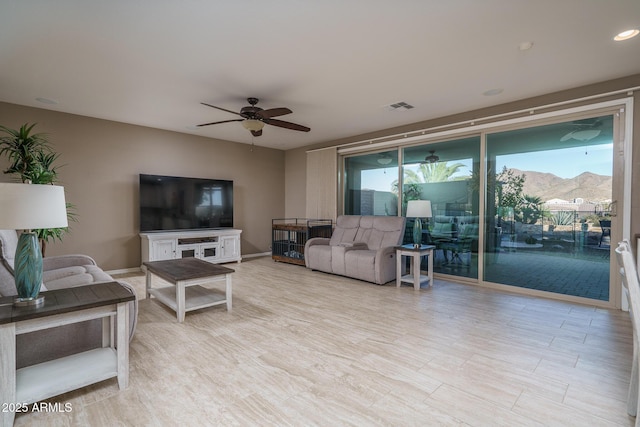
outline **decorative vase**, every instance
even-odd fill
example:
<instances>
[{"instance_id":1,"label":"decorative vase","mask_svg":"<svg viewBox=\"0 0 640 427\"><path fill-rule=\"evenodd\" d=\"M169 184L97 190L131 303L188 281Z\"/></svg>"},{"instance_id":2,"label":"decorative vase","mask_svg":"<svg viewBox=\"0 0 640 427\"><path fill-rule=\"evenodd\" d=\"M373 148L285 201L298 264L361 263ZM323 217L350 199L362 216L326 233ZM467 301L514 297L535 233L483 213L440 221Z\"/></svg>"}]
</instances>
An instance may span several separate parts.
<instances>
[{"instance_id":1,"label":"decorative vase","mask_svg":"<svg viewBox=\"0 0 640 427\"><path fill-rule=\"evenodd\" d=\"M14 263L14 275L18 296L21 300L31 300L37 297L41 287L43 271L43 260L41 251L38 243L38 239L36 234L32 232L24 232L19 236Z\"/></svg>"},{"instance_id":2,"label":"decorative vase","mask_svg":"<svg viewBox=\"0 0 640 427\"><path fill-rule=\"evenodd\" d=\"M414 222L413 231L413 237L414 247L420 247L422 243L422 224L421 219L416 217Z\"/></svg>"}]
</instances>

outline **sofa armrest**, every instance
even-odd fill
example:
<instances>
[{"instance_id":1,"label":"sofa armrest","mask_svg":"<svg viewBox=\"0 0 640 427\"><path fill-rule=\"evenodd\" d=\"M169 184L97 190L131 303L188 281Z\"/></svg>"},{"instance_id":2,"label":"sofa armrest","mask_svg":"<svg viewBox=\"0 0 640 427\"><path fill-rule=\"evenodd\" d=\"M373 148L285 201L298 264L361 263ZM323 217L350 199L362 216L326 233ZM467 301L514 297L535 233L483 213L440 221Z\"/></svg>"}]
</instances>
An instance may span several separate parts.
<instances>
[{"instance_id":1,"label":"sofa armrest","mask_svg":"<svg viewBox=\"0 0 640 427\"><path fill-rule=\"evenodd\" d=\"M376 279L378 284L383 284L396 278L396 246L386 246L388 247L383 247L376 251L374 266L376 264Z\"/></svg>"},{"instance_id":2,"label":"sofa armrest","mask_svg":"<svg viewBox=\"0 0 640 427\"><path fill-rule=\"evenodd\" d=\"M376 255L377 257L381 256L385 256L391 254L391 255L395 255L396 251L396 247L394 246L386 246L388 247L383 247L377 250Z\"/></svg>"},{"instance_id":3,"label":"sofa armrest","mask_svg":"<svg viewBox=\"0 0 640 427\"><path fill-rule=\"evenodd\" d=\"M318 268L320 264L320 258L313 256L311 252L320 252L324 250L324 247L329 247L330 238L316 237L310 239L305 243L304 254L305 266L308 268ZM326 269L330 268L330 262L323 268ZM311 250L314 246L317 248L313 251Z\"/></svg>"},{"instance_id":4,"label":"sofa armrest","mask_svg":"<svg viewBox=\"0 0 640 427\"><path fill-rule=\"evenodd\" d=\"M396 250L395 246L390 246L381 248L376 251L375 260L375 265L383 265L392 261L395 269L395 264Z\"/></svg>"},{"instance_id":5,"label":"sofa armrest","mask_svg":"<svg viewBox=\"0 0 640 427\"><path fill-rule=\"evenodd\" d=\"M43 269L44 271L75 266L92 265L97 265L94 259L86 255L78 254L72 255L66 255L47 257L43 258Z\"/></svg>"},{"instance_id":6,"label":"sofa armrest","mask_svg":"<svg viewBox=\"0 0 640 427\"><path fill-rule=\"evenodd\" d=\"M329 245L330 239L331 238L315 237L315 238L308 239L305 245L308 249L309 246L318 245Z\"/></svg>"}]
</instances>

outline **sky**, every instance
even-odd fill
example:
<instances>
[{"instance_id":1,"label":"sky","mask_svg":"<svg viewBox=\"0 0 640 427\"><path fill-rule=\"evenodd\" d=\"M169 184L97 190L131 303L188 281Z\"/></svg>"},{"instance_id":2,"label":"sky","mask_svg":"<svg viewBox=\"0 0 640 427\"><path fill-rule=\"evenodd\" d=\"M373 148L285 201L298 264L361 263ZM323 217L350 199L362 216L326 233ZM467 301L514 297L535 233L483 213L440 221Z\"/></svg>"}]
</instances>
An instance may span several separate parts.
<instances>
[{"instance_id":1,"label":"sky","mask_svg":"<svg viewBox=\"0 0 640 427\"><path fill-rule=\"evenodd\" d=\"M559 150L538 152L532 152L524 154L517 154L505 156L500 156L497 160L498 170L501 170L504 164L509 168L513 168L525 171L532 171L550 173L563 178L573 178L585 172L589 172L600 175L612 176L612 156L613 144L607 144L587 148L583 147L576 147Z\"/></svg>"},{"instance_id":2,"label":"sky","mask_svg":"<svg viewBox=\"0 0 640 427\"><path fill-rule=\"evenodd\" d=\"M612 176L613 143L589 147L576 147L559 150L535 152L499 156L496 161L498 172L505 166L525 171L533 171L553 174L562 178L572 178L585 172L589 172L600 175ZM381 191L390 191L392 182L397 179L397 170L394 166L389 168L372 170L363 172L362 177L365 188ZM471 172L471 159L459 161L467 166L460 169L460 174L468 176Z\"/></svg>"}]
</instances>

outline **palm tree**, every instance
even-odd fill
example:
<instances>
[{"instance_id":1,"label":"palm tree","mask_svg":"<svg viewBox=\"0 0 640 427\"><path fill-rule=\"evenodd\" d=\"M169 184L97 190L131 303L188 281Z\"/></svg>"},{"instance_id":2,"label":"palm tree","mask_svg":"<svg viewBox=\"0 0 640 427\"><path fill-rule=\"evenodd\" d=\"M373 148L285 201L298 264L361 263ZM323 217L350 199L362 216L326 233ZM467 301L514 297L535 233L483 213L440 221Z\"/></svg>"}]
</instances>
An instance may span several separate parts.
<instances>
[{"instance_id":1,"label":"palm tree","mask_svg":"<svg viewBox=\"0 0 640 427\"><path fill-rule=\"evenodd\" d=\"M18 130L11 129L4 126L0 126L0 132L7 135L0 137L0 156L6 156L10 162L10 166L3 172L6 174L17 174L23 184L27 182L37 184L50 184L54 182L56 177L56 170L52 165L58 155L53 152L44 134L32 134L31 132L36 124L25 124Z\"/></svg>"},{"instance_id":2,"label":"palm tree","mask_svg":"<svg viewBox=\"0 0 640 427\"><path fill-rule=\"evenodd\" d=\"M446 162L438 162L434 163L421 163L418 169L418 172L408 169L404 171L403 190L403 203L402 212L406 210L408 200L418 200L421 196L421 189L419 184L424 183L446 182L452 180L451 177L466 165L461 163L457 163L450 165ZM398 180L393 180L391 189L392 193L398 196Z\"/></svg>"},{"instance_id":3,"label":"palm tree","mask_svg":"<svg viewBox=\"0 0 640 427\"><path fill-rule=\"evenodd\" d=\"M435 163L421 163L417 172L412 170L405 170L403 184L405 188L403 198L407 200L411 200L419 198L419 188L415 184L427 183L431 183L451 181L451 177L466 165L461 163L457 163L450 165L446 162L439 162ZM398 180L392 181L392 193L398 195ZM407 196L407 191L417 193L413 198ZM406 187L406 186L413 184L412 186Z\"/></svg>"},{"instance_id":4,"label":"palm tree","mask_svg":"<svg viewBox=\"0 0 640 427\"><path fill-rule=\"evenodd\" d=\"M461 168L465 166L464 164L460 163L449 164L448 162L437 162L433 163L423 163L419 165L418 172L406 169L404 174L405 178L404 184L413 183L433 183L450 181L452 176L458 172Z\"/></svg>"},{"instance_id":5,"label":"palm tree","mask_svg":"<svg viewBox=\"0 0 640 427\"><path fill-rule=\"evenodd\" d=\"M522 224L535 224L538 220L543 214L543 210L541 209L542 199L537 196L527 195L523 195L521 206Z\"/></svg>"}]
</instances>

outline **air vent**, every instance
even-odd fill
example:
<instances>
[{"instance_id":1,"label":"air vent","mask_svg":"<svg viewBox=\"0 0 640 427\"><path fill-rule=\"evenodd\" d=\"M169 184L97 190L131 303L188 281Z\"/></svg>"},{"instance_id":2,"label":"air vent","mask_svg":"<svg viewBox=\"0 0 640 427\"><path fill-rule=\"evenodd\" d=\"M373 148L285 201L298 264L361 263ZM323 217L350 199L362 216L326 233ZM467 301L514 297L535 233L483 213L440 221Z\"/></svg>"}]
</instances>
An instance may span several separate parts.
<instances>
[{"instance_id":1,"label":"air vent","mask_svg":"<svg viewBox=\"0 0 640 427\"><path fill-rule=\"evenodd\" d=\"M384 107L390 111L399 111L412 109L415 107L405 102L397 102Z\"/></svg>"}]
</instances>

